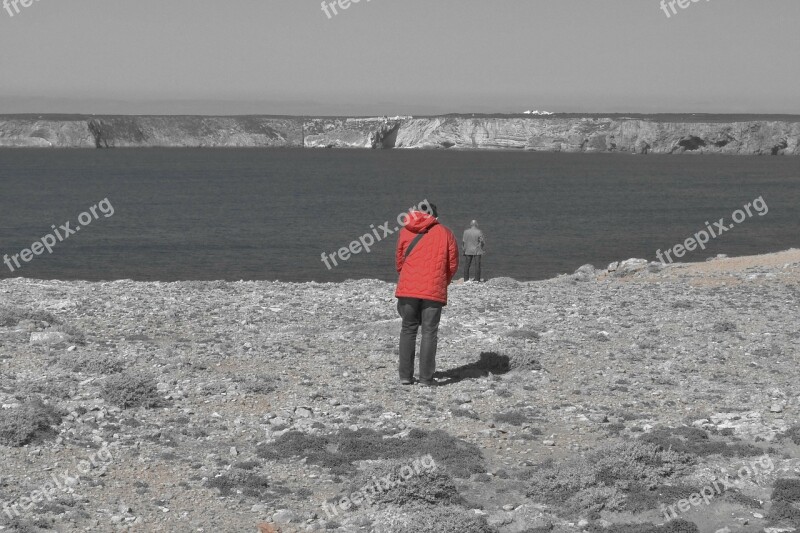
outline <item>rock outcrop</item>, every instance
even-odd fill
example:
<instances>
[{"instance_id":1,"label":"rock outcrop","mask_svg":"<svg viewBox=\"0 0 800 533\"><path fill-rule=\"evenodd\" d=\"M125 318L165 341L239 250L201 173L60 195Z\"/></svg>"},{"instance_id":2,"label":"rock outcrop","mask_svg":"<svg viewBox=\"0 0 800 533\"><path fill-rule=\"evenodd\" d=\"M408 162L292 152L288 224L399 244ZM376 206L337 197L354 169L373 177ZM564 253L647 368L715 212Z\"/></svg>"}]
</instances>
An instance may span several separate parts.
<instances>
[{"instance_id":1,"label":"rock outcrop","mask_svg":"<svg viewBox=\"0 0 800 533\"><path fill-rule=\"evenodd\" d=\"M760 155L800 155L800 122L775 122L759 121L722 123L664 122L637 119L585 118L576 119L546 118L451 118L440 117L407 120L400 128L394 145L398 148L512 149L553 152L597 152L662 153L666 154L691 152Z\"/></svg>"},{"instance_id":2,"label":"rock outcrop","mask_svg":"<svg viewBox=\"0 0 800 533\"><path fill-rule=\"evenodd\" d=\"M399 130L402 124L402 120L393 120L382 118L352 118L332 119L319 118L310 120L304 124L304 146L310 148L392 148Z\"/></svg>"},{"instance_id":3,"label":"rock outcrop","mask_svg":"<svg viewBox=\"0 0 800 533\"><path fill-rule=\"evenodd\" d=\"M659 117L544 117L524 116L478 117L452 116L413 118L318 118L251 116L214 117L210 116L54 116L44 118L29 116L0 116L0 147L260 147L353 148L457 149L466 150L492 149L555 152L620 152L640 154L710 153L752 155L800 155L800 120L746 120L732 116L730 121L712 121L672 120Z\"/></svg>"},{"instance_id":4,"label":"rock outcrop","mask_svg":"<svg viewBox=\"0 0 800 533\"><path fill-rule=\"evenodd\" d=\"M40 119L16 117L0 117L0 147L110 148L115 147L274 147L302 145L302 124L298 119L250 116L215 117L211 116L118 116L76 117Z\"/></svg>"},{"instance_id":5,"label":"rock outcrop","mask_svg":"<svg viewBox=\"0 0 800 533\"><path fill-rule=\"evenodd\" d=\"M90 148L95 147L95 142L86 120L78 119L43 119L9 118L0 116L0 147L37 147Z\"/></svg>"},{"instance_id":6,"label":"rock outcrop","mask_svg":"<svg viewBox=\"0 0 800 533\"><path fill-rule=\"evenodd\" d=\"M228 117L179 116L151 116L147 117L104 117L92 119L87 123L97 148L122 147L273 147L300 145L302 138L302 127L293 118L281 119L251 116Z\"/></svg>"}]
</instances>

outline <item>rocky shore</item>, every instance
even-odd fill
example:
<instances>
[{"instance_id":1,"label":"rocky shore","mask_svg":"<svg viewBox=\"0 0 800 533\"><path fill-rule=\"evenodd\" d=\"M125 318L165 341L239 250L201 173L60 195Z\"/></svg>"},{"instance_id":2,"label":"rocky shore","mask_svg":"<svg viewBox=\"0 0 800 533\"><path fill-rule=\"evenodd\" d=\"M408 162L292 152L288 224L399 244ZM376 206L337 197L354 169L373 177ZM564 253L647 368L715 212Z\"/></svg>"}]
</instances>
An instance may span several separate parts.
<instances>
[{"instance_id":1,"label":"rocky shore","mask_svg":"<svg viewBox=\"0 0 800 533\"><path fill-rule=\"evenodd\" d=\"M7 279L0 282L0 531L294 532L461 533L586 532L788 532L800 529L800 331L800 249L775 254L668 266L633 259L599 269L589 266L552 280L521 283L508 278L452 286L440 329L438 389L397 384L396 347L399 326L391 284L367 279L336 284L263 282L71 282Z\"/></svg>"},{"instance_id":2,"label":"rocky shore","mask_svg":"<svg viewBox=\"0 0 800 533\"><path fill-rule=\"evenodd\" d=\"M609 116L596 115L584 116L482 116L452 115L435 117L329 118L251 116L162 116L0 115L0 147L103 148L126 147L272 147L396 149L516 150L562 152L659 154L704 153L750 155L800 155L800 117L725 117L712 119L665 115Z\"/></svg>"}]
</instances>

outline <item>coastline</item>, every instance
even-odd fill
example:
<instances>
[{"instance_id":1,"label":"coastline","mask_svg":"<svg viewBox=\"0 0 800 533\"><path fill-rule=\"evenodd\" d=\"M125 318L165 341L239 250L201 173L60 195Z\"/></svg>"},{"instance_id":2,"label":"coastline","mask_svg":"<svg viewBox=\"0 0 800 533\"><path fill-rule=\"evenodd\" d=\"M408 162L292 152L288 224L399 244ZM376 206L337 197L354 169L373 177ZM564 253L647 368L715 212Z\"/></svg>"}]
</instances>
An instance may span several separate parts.
<instances>
[{"instance_id":1,"label":"coastline","mask_svg":"<svg viewBox=\"0 0 800 533\"><path fill-rule=\"evenodd\" d=\"M88 449L106 441L111 458L101 478L88 476L72 488L70 513L42 505L18 519L50 518L61 532L126 525L169 531L185 527L248 531L259 523L280 525L284 531L351 531L369 522L375 531L407 531L396 526L424 512L439 520L484 520L500 533L544 526L577 533L577 523L605 492L578 488L574 499L560 502L537 497L542 464L578 469L577 461L639 442L701 432L709 442L736 452L722 455L691 448L677 472L653 474L660 489L633 511L602 512L606 523L664 523L663 506L673 505L669 486L703 486L766 453L775 467L743 481L735 493L769 502L777 480L796 475L800 462L792 431L800 425L797 358L800 284L800 250L657 267L638 261L622 261L614 272L585 268L550 280L522 282L500 277L481 284L454 284L442 319L438 365L444 385L433 391L396 386L395 349L399 324L393 304L393 283L358 279L341 283L230 282L71 282L12 279L0 280L0 405L13 410L32 394L65 413L59 423L23 447L4 446L4 501L18 501L49 476L48 468L86 458ZM419 478L467 499L471 505L435 499L422 509L402 502L410 493L389 490L380 502L325 516L323 505L393 457L408 462L429 452L440 469L435 478ZM313 439L365 438L375 431L413 445L414 454L381 456L357 469L335 470L292 435ZM681 513L681 518L705 526L746 518L754 527L777 523L767 503L756 519L747 500L719 495L720 504ZM155 406L119 407L109 386L144 376L152 379Z\"/></svg>"},{"instance_id":2,"label":"coastline","mask_svg":"<svg viewBox=\"0 0 800 533\"><path fill-rule=\"evenodd\" d=\"M0 115L0 148L91 148L204 147L209 148L242 147L265 148L276 147L376 149L502 150L579 153L784 155L800 155L800 117L731 115L726 122L725 116L647 115L626 114L588 115L565 114L542 117L510 115L451 115L424 117L280 117L264 115L220 116L193 116L37 115Z\"/></svg>"}]
</instances>

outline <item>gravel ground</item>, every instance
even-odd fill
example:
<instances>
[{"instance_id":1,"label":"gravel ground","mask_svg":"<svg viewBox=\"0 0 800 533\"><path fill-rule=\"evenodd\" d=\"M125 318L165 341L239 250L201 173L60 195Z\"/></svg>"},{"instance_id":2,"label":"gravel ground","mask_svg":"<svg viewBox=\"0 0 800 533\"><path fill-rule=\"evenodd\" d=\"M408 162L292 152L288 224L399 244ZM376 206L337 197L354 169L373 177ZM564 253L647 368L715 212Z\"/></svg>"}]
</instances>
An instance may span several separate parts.
<instances>
[{"instance_id":1,"label":"gravel ground","mask_svg":"<svg viewBox=\"0 0 800 533\"><path fill-rule=\"evenodd\" d=\"M598 270L589 266L552 280L522 283L506 278L452 286L440 327L437 388L398 385L396 363L399 326L391 284L367 279L336 284L264 282L95 283L12 279L0 281L0 506L0 531L414 532L776 532L800 529L800 394L798 362L800 310L800 249L776 254L662 266L633 259ZM728 479L709 501L682 505L703 488Z\"/></svg>"}]
</instances>

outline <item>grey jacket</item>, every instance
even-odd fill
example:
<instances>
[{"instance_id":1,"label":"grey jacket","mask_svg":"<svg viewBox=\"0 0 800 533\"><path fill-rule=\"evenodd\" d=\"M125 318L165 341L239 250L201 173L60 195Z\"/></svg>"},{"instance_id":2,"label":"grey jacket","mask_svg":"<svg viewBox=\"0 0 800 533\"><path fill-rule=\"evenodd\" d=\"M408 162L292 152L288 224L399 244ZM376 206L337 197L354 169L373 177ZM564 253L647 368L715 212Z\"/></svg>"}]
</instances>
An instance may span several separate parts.
<instances>
[{"instance_id":1,"label":"grey jacket","mask_svg":"<svg viewBox=\"0 0 800 533\"><path fill-rule=\"evenodd\" d=\"M474 227L470 227L463 233L463 251L464 255L483 255L485 251L485 241L483 233L480 229Z\"/></svg>"}]
</instances>

